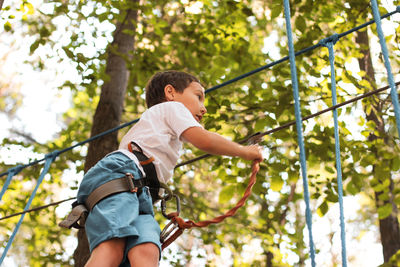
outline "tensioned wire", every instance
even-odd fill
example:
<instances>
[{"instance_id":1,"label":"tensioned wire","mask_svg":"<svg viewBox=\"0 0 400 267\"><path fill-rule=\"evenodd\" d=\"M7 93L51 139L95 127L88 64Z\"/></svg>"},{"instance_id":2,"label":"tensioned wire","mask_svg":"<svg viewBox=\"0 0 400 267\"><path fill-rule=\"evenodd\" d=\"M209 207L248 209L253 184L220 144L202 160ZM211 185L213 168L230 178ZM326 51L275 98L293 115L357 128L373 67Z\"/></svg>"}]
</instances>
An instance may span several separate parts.
<instances>
[{"instance_id":1,"label":"tensioned wire","mask_svg":"<svg viewBox=\"0 0 400 267\"><path fill-rule=\"evenodd\" d=\"M390 86L386 86L366 93L358 96L346 101L312 114L303 117L302 120L305 121L318 116L327 112L333 111L333 110L355 102L360 100L380 93L390 88ZM8 215L0 218L0 221L26 213L37 211L51 206L55 206L65 202L70 201L76 199L76 197L66 199L33 208L29 210L24 211ZM296 121L291 121L275 128L268 130L264 132L260 132L243 139L238 143L246 143L252 136L262 137L290 127L295 125ZM204 154L204 155L194 158L176 165L175 168L180 168L178 167L184 166L208 157L213 156L210 154ZM400 85L400 81L395 83L396 86Z\"/></svg>"}]
</instances>

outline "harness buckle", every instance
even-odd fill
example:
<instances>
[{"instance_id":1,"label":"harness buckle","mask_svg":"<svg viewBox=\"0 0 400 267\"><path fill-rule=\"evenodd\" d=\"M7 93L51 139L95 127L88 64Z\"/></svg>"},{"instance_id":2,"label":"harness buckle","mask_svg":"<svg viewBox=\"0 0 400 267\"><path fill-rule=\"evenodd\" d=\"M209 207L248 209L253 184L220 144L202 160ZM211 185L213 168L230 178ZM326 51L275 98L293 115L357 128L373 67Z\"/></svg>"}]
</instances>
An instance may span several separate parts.
<instances>
[{"instance_id":1,"label":"harness buckle","mask_svg":"<svg viewBox=\"0 0 400 267\"><path fill-rule=\"evenodd\" d=\"M125 175L129 189L130 192L135 193L138 191L138 187L135 186L133 181L134 177L131 173L126 173Z\"/></svg>"}]
</instances>

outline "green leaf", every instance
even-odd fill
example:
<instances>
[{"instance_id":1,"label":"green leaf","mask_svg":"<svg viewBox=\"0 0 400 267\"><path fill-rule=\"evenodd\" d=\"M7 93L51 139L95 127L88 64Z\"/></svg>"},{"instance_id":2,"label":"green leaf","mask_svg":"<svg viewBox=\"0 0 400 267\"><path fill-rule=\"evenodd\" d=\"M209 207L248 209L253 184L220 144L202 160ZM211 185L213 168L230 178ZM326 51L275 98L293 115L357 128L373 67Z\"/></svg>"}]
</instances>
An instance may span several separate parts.
<instances>
[{"instance_id":1,"label":"green leaf","mask_svg":"<svg viewBox=\"0 0 400 267\"><path fill-rule=\"evenodd\" d=\"M3 26L5 31L11 31L12 27L11 28L11 24L8 20L4 25L5 26Z\"/></svg>"},{"instance_id":2,"label":"green leaf","mask_svg":"<svg viewBox=\"0 0 400 267\"><path fill-rule=\"evenodd\" d=\"M271 13L271 19L273 19L279 16L282 11L282 6L280 5L276 5L272 8Z\"/></svg>"},{"instance_id":3,"label":"green leaf","mask_svg":"<svg viewBox=\"0 0 400 267\"><path fill-rule=\"evenodd\" d=\"M72 51L66 47L62 47L63 50L69 58L73 59L74 57L74 55Z\"/></svg>"},{"instance_id":4,"label":"green leaf","mask_svg":"<svg viewBox=\"0 0 400 267\"><path fill-rule=\"evenodd\" d=\"M247 16L252 16L253 14L252 10L251 9L247 7L243 7L242 10L243 13Z\"/></svg>"},{"instance_id":5,"label":"green leaf","mask_svg":"<svg viewBox=\"0 0 400 267\"><path fill-rule=\"evenodd\" d=\"M276 191L274 192L278 192L282 189L284 182L280 176L276 176L271 179L271 190Z\"/></svg>"},{"instance_id":6,"label":"green leaf","mask_svg":"<svg viewBox=\"0 0 400 267\"><path fill-rule=\"evenodd\" d=\"M256 123L255 122L254 130L255 132L259 132L263 131L266 125L266 121L262 119L258 119Z\"/></svg>"},{"instance_id":7,"label":"green leaf","mask_svg":"<svg viewBox=\"0 0 400 267\"><path fill-rule=\"evenodd\" d=\"M398 157L394 157L392 161L392 168L391 166L392 171L396 171L400 169L400 158Z\"/></svg>"},{"instance_id":8,"label":"green leaf","mask_svg":"<svg viewBox=\"0 0 400 267\"><path fill-rule=\"evenodd\" d=\"M373 188L375 192L379 192L383 191L387 188L389 187L390 183L390 179L386 179L384 180L379 180L378 183L376 183L373 187Z\"/></svg>"},{"instance_id":9,"label":"green leaf","mask_svg":"<svg viewBox=\"0 0 400 267\"><path fill-rule=\"evenodd\" d=\"M330 201L328 202L332 202L334 203L338 202L338 195L333 193L332 191L328 191L326 196L326 200Z\"/></svg>"},{"instance_id":10,"label":"green leaf","mask_svg":"<svg viewBox=\"0 0 400 267\"><path fill-rule=\"evenodd\" d=\"M307 26L306 27L306 22L303 16L301 15L296 17L295 24L296 28L302 32L304 32Z\"/></svg>"},{"instance_id":11,"label":"green leaf","mask_svg":"<svg viewBox=\"0 0 400 267\"><path fill-rule=\"evenodd\" d=\"M326 214L329 209L329 207L326 201L324 201L324 203L323 201L317 209L317 214L321 217L322 217Z\"/></svg>"},{"instance_id":12,"label":"green leaf","mask_svg":"<svg viewBox=\"0 0 400 267\"><path fill-rule=\"evenodd\" d=\"M383 219L387 217L391 214L392 210L392 204L390 203L388 203L378 208L378 215L379 219Z\"/></svg>"},{"instance_id":13,"label":"green leaf","mask_svg":"<svg viewBox=\"0 0 400 267\"><path fill-rule=\"evenodd\" d=\"M221 191L219 195L219 202L221 203L225 203L229 201L233 196L236 190L236 186L234 185L227 185L229 186L225 186Z\"/></svg>"},{"instance_id":14,"label":"green leaf","mask_svg":"<svg viewBox=\"0 0 400 267\"><path fill-rule=\"evenodd\" d=\"M33 53L39 46L40 43L37 39L30 47L30 53Z\"/></svg>"},{"instance_id":15,"label":"green leaf","mask_svg":"<svg viewBox=\"0 0 400 267\"><path fill-rule=\"evenodd\" d=\"M334 174L335 172L335 171L332 167L328 166L325 166L325 170L330 173Z\"/></svg>"},{"instance_id":16,"label":"green leaf","mask_svg":"<svg viewBox=\"0 0 400 267\"><path fill-rule=\"evenodd\" d=\"M359 189L357 187L354 183L355 182L351 181L347 184L346 189L346 191L350 193L352 195L357 195L355 194L359 193Z\"/></svg>"},{"instance_id":17,"label":"green leaf","mask_svg":"<svg viewBox=\"0 0 400 267\"><path fill-rule=\"evenodd\" d=\"M299 178L299 174L298 172L290 171L288 173L288 181L289 183L293 183L297 182L297 181Z\"/></svg>"},{"instance_id":18,"label":"green leaf","mask_svg":"<svg viewBox=\"0 0 400 267\"><path fill-rule=\"evenodd\" d=\"M396 196L394 200L394 202L396 205L400 205L400 196Z\"/></svg>"}]
</instances>

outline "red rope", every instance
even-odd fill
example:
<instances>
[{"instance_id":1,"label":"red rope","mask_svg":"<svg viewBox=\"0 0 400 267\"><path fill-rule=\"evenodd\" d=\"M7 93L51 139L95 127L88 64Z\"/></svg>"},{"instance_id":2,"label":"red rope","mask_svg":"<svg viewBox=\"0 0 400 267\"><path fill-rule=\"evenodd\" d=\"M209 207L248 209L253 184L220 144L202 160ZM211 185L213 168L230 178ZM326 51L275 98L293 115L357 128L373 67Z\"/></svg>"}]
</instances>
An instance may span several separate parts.
<instances>
[{"instance_id":1,"label":"red rope","mask_svg":"<svg viewBox=\"0 0 400 267\"><path fill-rule=\"evenodd\" d=\"M176 223L178 226L178 230L175 231L168 239L164 241L162 245L162 249L164 249L170 245L174 241L182 234L184 229L189 229L195 227L205 227L211 224L215 224L223 221L225 218L233 216L239 208L243 206L248 197L250 196L252 188L256 181L256 176L259 170L259 161L254 161L252 165L252 172L250 178L249 183L246 189L242 198L238 201L237 205L224 214L214 218L215 219L201 221L199 222L195 222L191 220L184 221L176 212L168 214L168 216L172 223Z\"/></svg>"}]
</instances>

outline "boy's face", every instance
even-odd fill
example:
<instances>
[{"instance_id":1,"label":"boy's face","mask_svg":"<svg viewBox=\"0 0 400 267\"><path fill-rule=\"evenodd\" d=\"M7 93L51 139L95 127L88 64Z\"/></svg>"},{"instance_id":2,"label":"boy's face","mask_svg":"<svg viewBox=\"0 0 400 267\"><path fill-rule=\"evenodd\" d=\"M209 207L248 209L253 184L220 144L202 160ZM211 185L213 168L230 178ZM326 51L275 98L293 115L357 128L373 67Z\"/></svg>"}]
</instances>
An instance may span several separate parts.
<instances>
[{"instance_id":1,"label":"boy's face","mask_svg":"<svg viewBox=\"0 0 400 267\"><path fill-rule=\"evenodd\" d=\"M184 104L187 109L191 112L196 121L200 122L203 116L207 111L204 105L205 95L205 90L200 84L196 82L192 82L186 87L182 93L177 92L173 86L169 85L165 86L165 94L168 101L176 101Z\"/></svg>"}]
</instances>

